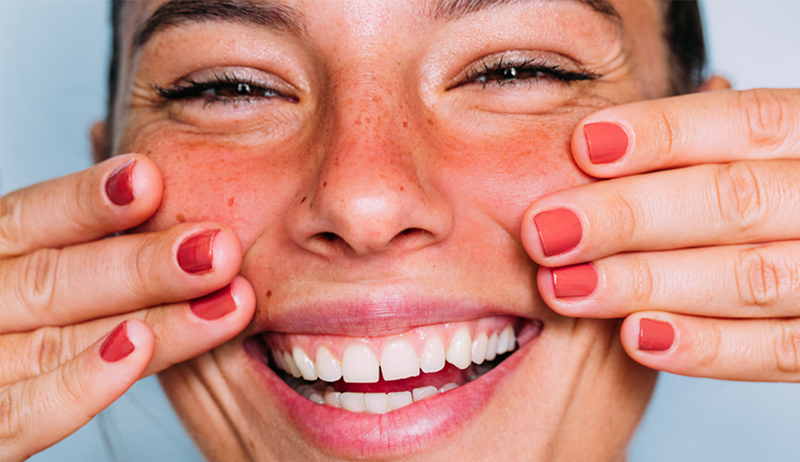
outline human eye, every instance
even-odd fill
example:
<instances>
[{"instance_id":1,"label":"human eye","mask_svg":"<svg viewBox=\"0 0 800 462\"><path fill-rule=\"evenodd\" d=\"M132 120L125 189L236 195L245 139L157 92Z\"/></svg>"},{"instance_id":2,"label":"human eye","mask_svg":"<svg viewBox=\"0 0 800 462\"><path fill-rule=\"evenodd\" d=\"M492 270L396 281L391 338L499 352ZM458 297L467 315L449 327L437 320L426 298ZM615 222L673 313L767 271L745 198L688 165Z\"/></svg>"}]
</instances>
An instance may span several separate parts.
<instances>
[{"instance_id":1,"label":"human eye","mask_svg":"<svg viewBox=\"0 0 800 462\"><path fill-rule=\"evenodd\" d=\"M569 84L576 82L594 80L600 77L596 74L580 68L568 69L563 64L551 62L541 57L509 56L501 55L481 60L473 64L466 70L456 86L478 85L485 89L489 87L518 86L522 85L529 86L535 83L546 83Z\"/></svg>"},{"instance_id":2,"label":"human eye","mask_svg":"<svg viewBox=\"0 0 800 462\"><path fill-rule=\"evenodd\" d=\"M291 103L298 103L299 99L288 85L275 82L276 79L235 70L215 70L181 78L178 82L165 87L157 85L151 85L155 92L165 103L174 102L190 103L201 102L204 108L212 105L223 104L232 104L236 106L244 104L255 104L276 101L283 101Z\"/></svg>"}]
</instances>

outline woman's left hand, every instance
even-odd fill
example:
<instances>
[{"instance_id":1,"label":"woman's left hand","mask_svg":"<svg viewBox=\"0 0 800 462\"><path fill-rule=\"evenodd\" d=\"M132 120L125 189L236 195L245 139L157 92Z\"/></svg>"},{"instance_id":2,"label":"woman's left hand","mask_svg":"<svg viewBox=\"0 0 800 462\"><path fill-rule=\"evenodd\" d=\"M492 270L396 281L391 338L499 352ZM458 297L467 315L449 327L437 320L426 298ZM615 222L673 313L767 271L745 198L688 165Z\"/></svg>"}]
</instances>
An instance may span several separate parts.
<instances>
[{"instance_id":1,"label":"woman's left hand","mask_svg":"<svg viewBox=\"0 0 800 462\"><path fill-rule=\"evenodd\" d=\"M522 224L522 240L530 256L542 266L538 276L539 290L548 306L567 316L602 318L626 317L621 329L622 345L633 359L646 366L683 375L751 381L800 381L800 90L725 90L622 105L596 112L579 124L571 144L577 166L593 177L612 179L566 190L537 200L528 210Z\"/></svg>"}]
</instances>

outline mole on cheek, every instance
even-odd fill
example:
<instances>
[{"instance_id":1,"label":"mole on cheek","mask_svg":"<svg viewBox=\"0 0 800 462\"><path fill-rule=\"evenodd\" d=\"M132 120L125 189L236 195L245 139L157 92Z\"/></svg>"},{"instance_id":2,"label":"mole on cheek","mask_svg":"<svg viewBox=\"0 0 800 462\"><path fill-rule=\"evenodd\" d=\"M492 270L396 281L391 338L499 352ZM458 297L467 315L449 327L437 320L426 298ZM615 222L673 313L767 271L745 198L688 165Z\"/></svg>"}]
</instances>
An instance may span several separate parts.
<instances>
[{"instance_id":1,"label":"mole on cheek","mask_svg":"<svg viewBox=\"0 0 800 462\"><path fill-rule=\"evenodd\" d=\"M176 216L176 220L181 223L185 223L186 222L186 218L185 217L182 213L178 213Z\"/></svg>"}]
</instances>

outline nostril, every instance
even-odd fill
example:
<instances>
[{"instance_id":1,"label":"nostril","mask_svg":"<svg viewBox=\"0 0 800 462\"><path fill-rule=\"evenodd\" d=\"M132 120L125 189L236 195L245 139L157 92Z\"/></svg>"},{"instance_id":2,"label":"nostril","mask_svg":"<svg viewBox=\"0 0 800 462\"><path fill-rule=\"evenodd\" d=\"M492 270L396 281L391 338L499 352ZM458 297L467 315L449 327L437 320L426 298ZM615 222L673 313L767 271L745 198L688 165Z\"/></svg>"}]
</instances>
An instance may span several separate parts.
<instances>
[{"instance_id":1,"label":"nostril","mask_svg":"<svg viewBox=\"0 0 800 462\"><path fill-rule=\"evenodd\" d=\"M432 236L432 233L426 230L418 228L408 228L398 233L392 238L391 243L393 244L397 244L401 241L412 241L416 239L422 240L431 236Z\"/></svg>"}]
</instances>

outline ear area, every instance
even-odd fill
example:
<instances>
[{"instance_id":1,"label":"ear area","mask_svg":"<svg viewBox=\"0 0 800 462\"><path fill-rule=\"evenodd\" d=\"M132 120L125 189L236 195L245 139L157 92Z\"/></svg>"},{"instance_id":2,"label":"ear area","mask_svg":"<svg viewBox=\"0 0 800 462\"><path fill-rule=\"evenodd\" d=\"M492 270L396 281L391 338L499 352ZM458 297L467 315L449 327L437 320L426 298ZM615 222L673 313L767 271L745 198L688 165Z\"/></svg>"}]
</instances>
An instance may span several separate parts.
<instances>
[{"instance_id":1,"label":"ear area","mask_svg":"<svg viewBox=\"0 0 800 462\"><path fill-rule=\"evenodd\" d=\"M731 89L732 87L731 82L727 79L723 77L716 75L712 75L701 84L697 91L698 92L707 92L711 91Z\"/></svg>"},{"instance_id":2,"label":"ear area","mask_svg":"<svg viewBox=\"0 0 800 462\"><path fill-rule=\"evenodd\" d=\"M90 133L92 147L92 151L94 163L99 163L109 158L110 157L108 140L107 139L106 124L105 119L94 123L91 128Z\"/></svg>"}]
</instances>

